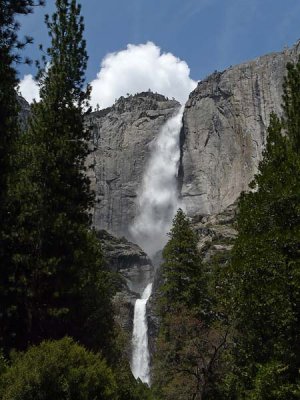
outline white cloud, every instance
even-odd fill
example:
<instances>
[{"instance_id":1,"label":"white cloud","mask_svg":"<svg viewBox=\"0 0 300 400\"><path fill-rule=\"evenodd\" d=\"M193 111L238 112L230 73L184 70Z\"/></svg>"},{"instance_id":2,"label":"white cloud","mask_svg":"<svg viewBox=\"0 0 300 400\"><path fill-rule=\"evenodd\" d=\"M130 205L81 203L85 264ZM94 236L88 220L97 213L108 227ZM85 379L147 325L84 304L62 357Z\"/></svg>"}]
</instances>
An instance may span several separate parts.
<instances>
[{"instance_id":1,"label":"white cloud","mask_svg":"<svg viewBox=\"0 0 300 400\"><path fill-rule=\"evenodd\" d=\"M128 44L127 49L117 52L108 54L102 61L100 71L97 75L97 78L91 82L92 88L91 103L94 108L98 104L103 108L110 106L121 96L126 96L128 93L133 94L150 89L154 92L162 94L170 98L175 97L180 103L184 104L188 98L189 93L195 88L197 83L190 78L190 70L186 62L181 60L170 53L162 53L160 48L151 42L144 44L136 45ZM31 74L24 76L19 85L19 90L22 96L31 104L33 100L40 101L39 88L37 83Z\"/></svg>"},{"instance_id":2,"label":"white cloud","mask_svg":"<svg viewBox=\"0 0 300 400\"><path fill-rule=\"evenodd\" d=\"M28 102L32 104L33 100L39 101L40 99L39 92L39 88L37 82L36 82L31 74L27 75L25 75L23 79L20 81L19 86L19 90L21 94L27 101Z\"/></svg>"},{"instance_id":3,"label":"white cloud","mask_svg":"<svg viewBox=\"0 0 300 400\"><path fill-rule=\"evenodd\" d=\"M195 88L197 83L190 78L190 70L186 62L181 60L170 53L162 53L160 48L150 41L149 43L137 45L128 44L127 49L117 52L108 54L103 60L101 64L101 68L95 80L91 82L92 88L91 103L94 108L98 103L101 109L110 106L121 96L125 96L128 94L133 94L150 89L154 92L162 94L170 98L173 97L183 104L185 103L188 98L189 93Z\"/></svg>"}]
</instances>

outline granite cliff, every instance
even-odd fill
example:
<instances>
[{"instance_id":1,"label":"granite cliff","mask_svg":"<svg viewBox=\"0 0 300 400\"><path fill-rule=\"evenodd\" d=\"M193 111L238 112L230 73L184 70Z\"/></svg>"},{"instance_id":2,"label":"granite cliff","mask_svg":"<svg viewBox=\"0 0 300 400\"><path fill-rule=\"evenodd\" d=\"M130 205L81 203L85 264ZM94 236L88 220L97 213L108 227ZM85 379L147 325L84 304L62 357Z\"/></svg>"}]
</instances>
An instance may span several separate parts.
<instances>
[{"instance_id":1,"label":"granite cliff","mask_svg":"<svg viewBox=\"0 0 300 400\"><path fill-rule=\"evenodd\" d=\"M283 78L286 72L286 64L290 61L295 62L300 54L300 41L293 47L280 52L269 54L251 61L230 68L222 72L216 72L198 84L197 88L191 93L185 108L182 139L180 178L182 199L190 216L201 214L214 214L219 213L236 200L241 192L247 189L249 183L256 172L266 140L267 129L271 112L281 115L281 102Z\"/></svg>"},{"instance_id":2,"label":"granite cliff","mask_svg":"<svg viewBox=\"0 0 300 400\"><path fill-rule=\"evenodd\" d=\"M92 127L93 135L91 146L92 151L87 161L90 168L90 176L93 188L96 194L96 202L94 212L94 224L97 229L105 229L114 234L130 238L129 227L137 213L136 197L141 186L143 175L150 153L150 143L158 134L163 124L179 109L180 105L177 101L168 99L163 96L149 92L145 92L125 98L121 97L113 106L107 109L92 113L89 117L88 122Z\"/></svg>"},{"instance_id":3,"label":"granite cliff","mask_svg":"<svg viewBox=\"0 0 300 400\"><path fill-rule=\"evenodd\" d=\"M269 54L230 68L222 72L215 72L199 83L195 90L191 93L185 107L181 137L181 154L178 176L179 195L190 216L218 214L236 201L241 191L246 190L257 169L266 140L267 129L271 112L281 113L282 84L286 71L287 62L296 61L300 53L300 41L294 46L281 52ZM161 95L148 92L144 92L125 98L121 96L112 107L91 113L87 119L87 124L92 128L91 153L87 160L89 173L96 196L96 203L93 212L94 225L98 229L104 229L118 236L124 236L130 239L129 227L137 213L137 195L141 187L143 173L149 159L151 143L167 120L177 112L180 106L176 100L170 100ZM26 120L29 110L25 101L20 99L22 121Z\"/></svg>"}]
</instances>

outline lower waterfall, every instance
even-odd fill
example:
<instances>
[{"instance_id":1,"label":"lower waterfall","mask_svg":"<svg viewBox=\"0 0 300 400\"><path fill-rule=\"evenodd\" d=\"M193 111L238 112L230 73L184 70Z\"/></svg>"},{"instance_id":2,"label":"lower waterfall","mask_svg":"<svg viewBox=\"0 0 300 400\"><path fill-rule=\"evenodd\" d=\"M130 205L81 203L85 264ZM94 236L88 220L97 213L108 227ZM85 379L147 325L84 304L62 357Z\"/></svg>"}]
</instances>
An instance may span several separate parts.
<instances>
[{"instance_id":1,"label":"lower waterfall","mask_svg":"<svg viewBox=\"0 0 300 400\"><path fill-rule=\"evenodd\" d=\"M180 157L180 133L182 126L183 106L177 113L164 124L158 136L151 144L151 153L149 162L145 170L142 187L138 195L138 214L133 224L130 229L134 242L138 244L152 257L163 248L167 241L167 234L170 229L174 215L179 207L177 180L178 165ZM148 331L146 311L147 302L151 294L152 286L152 282L145 282L145 289L140 299L136 300L134 311L132 347L132 357L131 368L134 376L145 383L150 384L150 360L148 344Z\"/></svg>"},{"instance_id":2,"label":"lower waterfall","mask_svg":"<svg viewBox=\"0 0 300 400\"><path fill-rule=\"evenodd\" d=\"M135 304L134 311L134 322L132 342L133 351L132 354L132 362L131 366L134 377L141 379L141 381L145 383L150 384L150 370L149 361L150 359L148 345L148 330L146 312L146 308L147 302L151 294L152 287L152 283L149 283L145 289L141 297L141 299L137 299Z\"/></svg>"}]
</instances>

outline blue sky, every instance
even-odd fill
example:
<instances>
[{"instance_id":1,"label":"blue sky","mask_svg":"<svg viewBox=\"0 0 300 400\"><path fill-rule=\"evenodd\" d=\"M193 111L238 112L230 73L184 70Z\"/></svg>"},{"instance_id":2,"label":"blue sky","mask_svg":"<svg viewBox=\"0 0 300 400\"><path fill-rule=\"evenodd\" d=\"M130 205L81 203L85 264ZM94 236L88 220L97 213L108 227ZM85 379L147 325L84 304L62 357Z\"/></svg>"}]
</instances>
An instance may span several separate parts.
<instances>
[{"instance_id":1,"label":"blue sky","mask_svg":"<svg viewBox=\"0 0 300 400\"><path fill-rule=\"evenodd\" d=\"M82 0L82 12L85 18L86 29L85 34L88 45L89 61L87 73L87 81L93 80L100 69L101 61L107 53L115 52L125 49L128 44L141 44L151 41L161 48L162 52L170 52L187 63L190 69L191 78L195 80L202 79L215 70L222 70L229 66L251 59L269 52L282 50L286 45L291 47L300 37L300 0L150 0ZM47 36L43 21L43 14L54 11L54 0L48 0L45 8L36 11L34 15L26 17L21 19L22 27L21 34L31 34L35 39L35 44L27 48L26 53L34 59L38 58L38 43L47 43ZM21 66L20 71L20 78L24 74L35 72L33 67Z\"/></svg>"}]
</instances>

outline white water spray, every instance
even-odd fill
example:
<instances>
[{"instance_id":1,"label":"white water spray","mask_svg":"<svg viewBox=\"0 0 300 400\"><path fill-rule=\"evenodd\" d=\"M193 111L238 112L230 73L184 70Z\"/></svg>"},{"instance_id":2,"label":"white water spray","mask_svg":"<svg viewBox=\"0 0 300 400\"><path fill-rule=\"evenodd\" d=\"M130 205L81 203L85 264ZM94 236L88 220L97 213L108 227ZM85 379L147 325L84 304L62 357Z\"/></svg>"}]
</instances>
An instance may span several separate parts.
<instances>
[{"instance_id":1,"label":"white water spray","mask_svg":"<svg viewBox=\"0 0 300 400\"><path fill-rule=\"evenodd\" d=\"M179 141L182 124L183 107L181 107L178 113L164 124L158 136L152 143L150 160L145 172L143 180L142 188L138 196L138 205L139 213L130 229L134 241L142 247L147 252L150 257L163 248L167 241L167 232L169 232L174 215L179 207L176 178L178 169L178 164L180 156L180 150Z\"/></svg>"},{"instance_id":2,"label":"white water spray","mask_svg":"<svg viewBox=\"0 0 300 400\"><path fill-rule=\"evenodd\" d=\"M140 299L136 300L134 311L134 325L132 341L133 351L132 358L132 362L131 366L132 372L135 378L140 378L142 382L150 384L150 372L149 361L150 359L148 345L148 331L146 311L146 305L149 298L151 294L152 287L152 283L149 283L145 289Z\"/></svg>"},{"instance_id":3,"label":"white water spray","mask_svg":"<svg viewBox=\"0 0 300 400\"><path fill-rule=\"evenodd\" d=\"M180 148L179 144L182 125L183 106L178 113L164 124L158 136L152 143L150 160L144 175L142 187L138 197L138 207L139 212L130 230L134 241L140 245L148 254L151 258L158 251L162 249L167 241L167 233L170 229L173 218L179 206L177 187L177 178L178 164L180 157ZM150 384L150 373L148 341L148 331L146 309L147 302L151 294L152 284L148 282L148 284L142 295L141 299L136 300L134 310L133 333L132 344L133 348L131 368L135 378L139 378L145 383Z\"/></svg>"}]
</instances>

